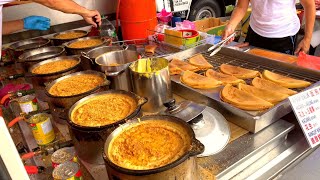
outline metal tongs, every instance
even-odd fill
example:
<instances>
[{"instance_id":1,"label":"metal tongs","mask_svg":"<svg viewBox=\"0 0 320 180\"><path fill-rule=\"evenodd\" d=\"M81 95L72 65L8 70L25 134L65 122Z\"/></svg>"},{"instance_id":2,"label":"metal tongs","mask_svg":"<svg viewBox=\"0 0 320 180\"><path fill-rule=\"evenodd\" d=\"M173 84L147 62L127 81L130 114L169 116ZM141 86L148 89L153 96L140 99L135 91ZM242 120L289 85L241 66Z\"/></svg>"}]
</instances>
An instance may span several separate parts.
<instances>
[{"instance_id":1,"label":"metal tongs","mask_svg":"<svg viewBox=\"0 0 320 180\"><path fill-rule=\"evenodd\" d=\"M225 39L214 45L208 49L208 51L212 51L213 49L213 52L209 55L212 56L219 52L224 45L233 37L234 37L236 33L234 32Z\"/></svg>"}]
</instances>

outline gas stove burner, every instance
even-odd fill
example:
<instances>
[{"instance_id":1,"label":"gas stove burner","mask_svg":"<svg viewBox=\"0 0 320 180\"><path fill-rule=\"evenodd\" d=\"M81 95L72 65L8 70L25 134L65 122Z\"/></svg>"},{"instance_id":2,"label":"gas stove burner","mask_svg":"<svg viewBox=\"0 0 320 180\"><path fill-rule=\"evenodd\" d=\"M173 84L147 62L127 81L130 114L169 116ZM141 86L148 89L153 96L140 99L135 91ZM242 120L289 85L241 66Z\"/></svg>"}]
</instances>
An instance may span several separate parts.
<instances>
[{"instance_id":1,"label":"gas stove burner","mask_svg":"<svg viewBox=\"0 0 320 180\"><path fill-rule=\"evenodd\" d=\"M201 154L197 156L199 157L203 157L219 153L228 144L230 137L230 131L229 126L225 118L217 111L216 110L209 107L206 107L202 113L193 119L189 123L193 129L195 133L196 138L205 146L205 151Z\"/></svg>"},{"instance_id":2,"label":"gas stove burner","mask_svg":"<svg viewBox=\"0 0 320 180\"><path fill-rule=\"evenodd\" d=\"M51 104L50 106L50 110L53 118L55 122L59 123L60 124L67 124L68 114L68 110L63 108L57 107Z\"/></svg>"}]
</instances>

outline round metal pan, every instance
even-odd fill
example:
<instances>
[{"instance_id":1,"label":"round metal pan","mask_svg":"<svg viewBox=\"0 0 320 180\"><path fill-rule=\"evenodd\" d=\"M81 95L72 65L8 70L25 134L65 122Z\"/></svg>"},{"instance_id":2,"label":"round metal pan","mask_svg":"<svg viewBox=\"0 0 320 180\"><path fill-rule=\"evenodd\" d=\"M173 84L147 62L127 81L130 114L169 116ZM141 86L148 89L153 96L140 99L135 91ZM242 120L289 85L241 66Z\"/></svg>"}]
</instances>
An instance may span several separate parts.
<instances>
[{"instance_id":1,"label":"round metal pan","mask_svg":"<svg viewBox=\"0 0 320 180\"><path fill-rule=\"evenodd\" d=\"M9 51L15 59L16 58L17 58L26 51L33 49L36 49L41 47L50 46L51 41L48 39L44 39L46 38L38 37L40 38L29 39L16 42L12 44L8 47Z\"/></svg>"},{"instance_id":2,"label":"round metal pan","mask_svg":"<svg viewBox=\"0 0 320 180\"><path fill-rule=\"evenodd\" d=\"M91 70L85 70L87 71L83 71L70 74L59 78L47 84L46 85L46 94L49 98L52 104L57 105L55 106L62 107L68 109L76 102L86 96L90 94L102 91L107 90L111 82L106 79L106 75L103 73ZM104 83L91 90L80 94L69 96L59 96L51 95L49 92L50 88L55 84L63 80L73 76L79 75L81 74L94 74L103 78L105 81Z\"/></svg>"},{"instance_id":3,"label":"round metal pan","mask_svg":"<svg viewBox=\"0 0 320 180\"><path fill-rule=\"evenodd\" d=\"M68 116L69 117L67 121L69 125L69 130L72 140L73 140L78 157L87 162L93 164L104 164L103 155L102 157L103 151L103 146L109 134L119 125L124 123L133 118L140 117L141 113L141 106L147 101L145 98L135 95L134 93L121 90L109 90L90 95L85 97L78 101L70 108ZM133 112L124 118L113 123L102 126L98 126L94 127L86 126L79 125L74 123L71 118L71 115L77 106L90 99L105 94L121 94L129 96L137 102L137 106ZM85 147L91 147L89 148L83 148Z\"/></svg>"},{"instance_id":4,"label":"round metal pan","mask_svg":"<svg viewBox=\"0 0 320 180\"><path fill-rule=\"evenodd\" d=\"M109 46L112 42L112 40L97 36L93 36L91 37L87 37L75 39L76 40L69 41L63 44L65 47L68 54L73 55L81 55L81 52L86 52L93 49L97 47L104 46ZM72 43L85 40L89 40L87 39L98 39L102 40L102 44L97 45L89 47L83 48L73 48L69 47Z\"/></svg>"},{"instance_id":5,"label":"round metal pan","mask_svg":"<svg viewBox=\"0 0 320 180\"><path fill-rule=\"evenodd\" d=\"M83 30L68 30L70 31L66 31L54 34L51 38L50 38L55 46L57 46L62 45L62 44L67 42L73 40L80 38L86 37L88 34L88 32ZM83 33L83 35L78 37L74 38L63 39L57 38L57 36L62 34L73 33L71 32L76 32Z\"/></svg>"},{"instance_id":6,"label":"round metal pan","mask_svg":"<svg viewBox=\"0 0 320 180\"><path fill-rule=\"evenodd\" d=\"M32 82L34 86L43 86L44 88L44 83L45 83L49 82L66 75L79 71L80 69L81 60L79 56L60 56L55 58L42 61L36 64L35 64L29 68L29 73L27 74L30 74ZM72 59L78 61L77 64L72 67L68 68L64 70L51 73L43 74L38 74L32 73L33 69L34 69L40 66L48 63L60 61L65 59Z\"/></svg>"},{"instance_id":7,"label":"round metal pan","mask_svg":"<svg viewBox=\"0 0 320 180\"><path fill-rule=\"evenodd\" d=\"M33 65L41 61L52 58L60 56L65 55L65 51L64 47L58 46L52 46L48 47L44 47L27 51L20 55L18 59L18 62L23 63L24 67L26 70L26 71Z\"/></svg>"},{"instance_id":8,"label":"round metal pan","mask_svg":"<svg viewBox=\"0 0 320 180\"><path fill-rule=\"evenodd\" d=\"M120 179L136 179L148 177L147 179L175 179L176 176L181 177L181 179L195 179L197 178L196 174L196 162L195 164L196 155L201 154L204 150L204 145L196 139L195 135L193 131L189 125L183 120L179 118L173 116L159 115L152 115L148 116L144 116L138 119L134 119L120 126L111 133L106 140L104 147L104 151L103 156L106 163L107 170L111 175ZM136 124L144 121L148 121L153 120L165 122L166 121L177 124L177 125L181 126L190 139L190 147L189 151L185 152L181 157L174 161L170 163L160 167L152 169L146 170L139 170L127 169L119 166L112 162L107 152L108 152L109 146L114 138L115 138L120 134ZM191 171L195 173L192 175L196 177L189 178L188 173L187 172ZM174 168L182 164L184 164L179 168ZM192 163L187 163L190 159ZM114 169L115 173L112 171ZM111 168L112 170L108 169Z\"/></svg>"}]
</instances>

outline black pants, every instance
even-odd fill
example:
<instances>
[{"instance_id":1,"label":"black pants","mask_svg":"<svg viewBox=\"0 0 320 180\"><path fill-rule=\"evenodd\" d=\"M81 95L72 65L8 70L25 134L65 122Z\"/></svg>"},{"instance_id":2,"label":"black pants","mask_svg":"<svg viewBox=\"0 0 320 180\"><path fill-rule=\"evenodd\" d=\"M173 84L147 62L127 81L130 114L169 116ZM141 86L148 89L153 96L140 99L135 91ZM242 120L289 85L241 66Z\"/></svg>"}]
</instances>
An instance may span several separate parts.
<instances>
[{"instance_id":1,"label":"black pants","mask_svg":"<svg viewBox=\"0 0 320 180\"><path fill-rule=\"evenodd\" d=\"M249 42L250 45L257 47L283 53L294 55L295 46L296 34L295 36L291 36L280 38L269 38L261 36L254 32L250 26L249 26L247 35L245 41L245 42Z\"/></svg>"}]
</instances>

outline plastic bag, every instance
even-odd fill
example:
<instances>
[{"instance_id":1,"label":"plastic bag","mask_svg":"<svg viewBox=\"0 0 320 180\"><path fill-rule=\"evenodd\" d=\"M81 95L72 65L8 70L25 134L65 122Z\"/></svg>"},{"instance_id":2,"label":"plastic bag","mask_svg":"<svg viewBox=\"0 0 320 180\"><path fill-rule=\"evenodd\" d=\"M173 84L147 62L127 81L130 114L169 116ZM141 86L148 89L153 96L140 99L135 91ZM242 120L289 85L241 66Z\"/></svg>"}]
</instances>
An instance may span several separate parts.
<instances>
[{"instance_id":1,"label":"plastic bag","mask_svg":"<svg viewBox=\"0 0 320 180\"><path fill-rule=\"evenodd\" d=\"M194 22L188 21L189 20L185 20L182 22L176 22L176 29L179 30L195 30L195 26Z\"/></svg>"},{"instance_id":2,"label":"plastic bag","mask_svg":"<svg viewBox=\"0 0 320 180\"><path fill-rule=\"evenodd\" d=\"M315 70L320 70L320 57L313 56L305 54L304 52L300 52L298 57L297 64L299 66Z\"/></svg>"},{"instance_id":3,"label":"plastic bag","mask_svg":"<svg viewBox=\"0 0 320 180\"><path fill-rule=\"evenodd\" d=\"M2 102L2 98L10 92L15 92L21 90L29 90L33 87L29 84L15 84L9 83L11 84L6 84L5 86L0 89L0 99ZM6 107L8 106L9 102L10 101L6 101L4 105Z\"/></svg>"},{"instance_id":4,"label":"plastic bag","mask_svg":"<svg viewBox=\"0 0 320 180\"><path fill-rule=\"evenodd\" d=\"M171 21L172 16L172 12L168 12L164 9L161 9L163 10L159 13L157 13L157 17L160 22L167 23Z\"/></svg>"}]
</instances>

